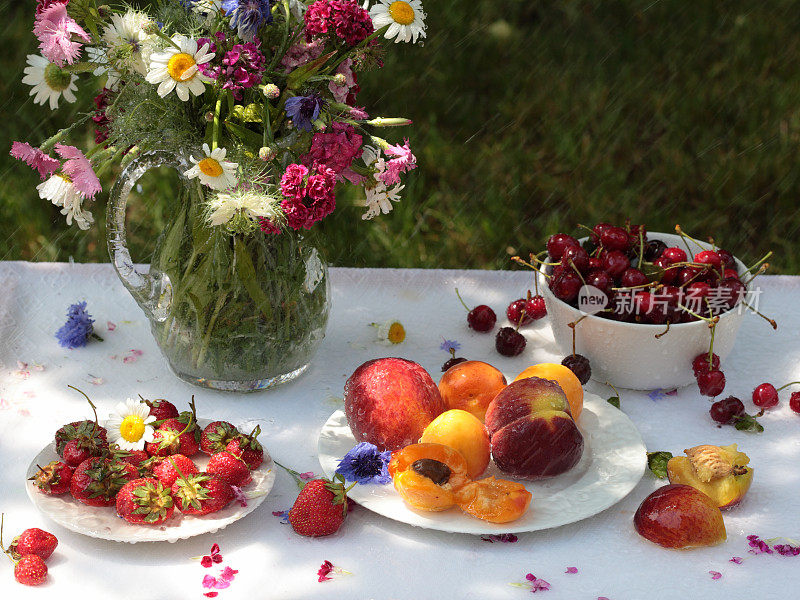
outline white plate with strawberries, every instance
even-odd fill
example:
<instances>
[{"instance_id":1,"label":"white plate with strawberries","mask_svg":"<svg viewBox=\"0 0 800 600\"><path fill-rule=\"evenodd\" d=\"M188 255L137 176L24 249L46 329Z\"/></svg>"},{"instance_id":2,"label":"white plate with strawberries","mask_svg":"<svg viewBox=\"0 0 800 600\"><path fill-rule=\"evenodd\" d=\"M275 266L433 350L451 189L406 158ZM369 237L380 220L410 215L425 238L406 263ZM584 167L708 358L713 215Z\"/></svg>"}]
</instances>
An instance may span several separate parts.
<instances>
[{"instance_id":1,"label":"white plate with strawberries","mask_svg":"<svg viewBox=\"0 0 800 600\"><path fill-rule=\"evenodd\" d=\"M236 498L222 510L203 516L184 515L178 511L165 523L153 526L132 524L119 517L114 506L96 507L84 505L68 493L58 496L51 496L41 493L31 480L26 482L26 489L33 504L44 514L55 522L72 531L92 537L125 543L150 542L173 542L202 534L215 532L248 515L260 505L272 489L275 478L275 465L265 448L263 464L251 472L252 481L241 489L246 499L246 507ZM36 455L27 470L27 478L33 477L39 470L38 465L45 465L54 460L60 460L55 448L55 443L51 443ZM200 453L191 458L202 472L210 459L204 454ZM212 421L198 418L198 424L202 429Z\"/></svg>"},{"instance_id":2,"label":"white plate with strawberries","mask_svg":"<svg viewBox=\"0 0 800 600\"><path fill-rule=\"evenodd\" d=\"M582 413L578 424L586 443L581 459L571 470L554 478L537 481L521 481L533 497L528 509L520 518L509 523L495 524L472 517L455 507L441 512L414 510L404 502L391 483L384 485L356 485L347 493L351 499L378 514L402 522L421 527L449 532L483 535L534 531L556 527L591 517L620 501L637 485L646 468L646 448L636 427L626 414L595 394L585 393ZM343 411L339 410L333 413L321 430L318 442L320 464L327 477L332 478L341 459L356 443ZM482 477L494 476L511 480L491 462Z\"/></svg>"}]
</instances>

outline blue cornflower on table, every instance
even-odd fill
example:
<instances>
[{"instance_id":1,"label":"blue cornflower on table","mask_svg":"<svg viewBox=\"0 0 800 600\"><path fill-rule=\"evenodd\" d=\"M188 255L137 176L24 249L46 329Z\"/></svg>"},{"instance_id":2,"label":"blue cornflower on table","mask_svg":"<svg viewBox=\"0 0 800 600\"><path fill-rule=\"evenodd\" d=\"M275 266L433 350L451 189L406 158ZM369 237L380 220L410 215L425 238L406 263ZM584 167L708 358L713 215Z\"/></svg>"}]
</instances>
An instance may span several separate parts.
<instances>
[{"instance_id":1,"label":"blue cornflower on table","mask_svg":"<svg viewBox=\"0 0 800 600\"><path fill-rule=\"evenodd\" d=\"M60 346L72 349L85 346L89 337L93 335L93 325L94 321L86 310L87 303L85 301L73 304L68 308L66 323L57 331L55 335L59 342Z\"/></svg>"},{"instance_id":2,"label":"blue cornflower on table","mask_svg":"<svg viewBox=\"0 0 800 600\"><path fill-rule=\"evenodd\" d=\"M269 0L223 0L222 5L225 15L230 17L230 25L231 29L237 29L239 37L246 41L254 41L259 28L265 23L271 23L273 18L271 13Z\"/></svg>"},{"instance_id":3,"label":"blue cornflower on table","mask_svg":"<svg viewBox=\"0 0 800 600\"><path fill-rule=\"evenodd\" d=\"M313 92L306 96L297 96L289 98L285 103L285 110L287 115L293 122L295 126L309 132L313 130L313 123L319 116L321 110L325 102L321 96L315 92Z\"/></svg>"},{"instance_id":4,"label":"blue cornflower on table","mask_svg":"<svg viewBox=\"0 0 800 600\"><path fill-rule=\"evenodd\" d=\"M339 462L336 472L344 477L346 481L354 481L360 484L378 483L383 485L390 482L391 478L388 472L388 465L391 458L391 451L380 452L375 445L365 442L361 442L352 448Z\"/></svg>"}]
</instances>

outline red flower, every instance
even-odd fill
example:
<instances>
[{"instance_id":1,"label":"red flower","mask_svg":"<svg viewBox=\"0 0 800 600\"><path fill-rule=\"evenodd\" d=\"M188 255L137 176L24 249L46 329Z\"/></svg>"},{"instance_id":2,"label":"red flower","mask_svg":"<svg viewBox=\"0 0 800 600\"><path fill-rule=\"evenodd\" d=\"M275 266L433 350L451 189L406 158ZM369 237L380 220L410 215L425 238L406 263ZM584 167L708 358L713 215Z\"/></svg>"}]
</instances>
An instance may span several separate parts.
<instances>
[{"instance_id":1,"label":"red flower","mask_svg":"<svg viewBox=\"0 0 800 600\"><path fill-rule=\"evenodd\" d=\"M210 567L215 563L221 563L223 559L218 544L214 543L211 548L210 555L203 556L201 560L201 565L206 568Z\"/></svg>"},{"instance_id":2,"label":"red flower","mask_svg":"<svg viewBox=\"0 0 800 600\"><path fill-rule=\"evenodd\" d=\"M318 0L308 7L304 17L307 42L316 37L320 37L332 34L345 41L351 46L355 46L374 32L372 21L367 11L359 6L355 0Z\"/></svg>"},{"instance_id":3,"label":"red flower","mask_svg":"<svg viewBox=\"0 0 800 600\"><path fill-rule=\"evenodd\" d=\"M331 580L332 578L327 576L332 572L334 568L333 564L329 561L325 560L318 570L318 581L322 582Z\"/></svg>"}]
</instances>

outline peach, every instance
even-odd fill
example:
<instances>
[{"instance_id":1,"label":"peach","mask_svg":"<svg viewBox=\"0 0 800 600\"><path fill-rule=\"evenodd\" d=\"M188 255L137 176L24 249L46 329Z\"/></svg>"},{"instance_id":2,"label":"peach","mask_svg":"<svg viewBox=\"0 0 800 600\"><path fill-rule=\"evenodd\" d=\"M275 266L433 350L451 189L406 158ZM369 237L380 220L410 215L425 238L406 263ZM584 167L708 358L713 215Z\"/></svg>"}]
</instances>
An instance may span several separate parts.
<instances>
[{"instance_id":1,"label":"peach","mask_svg":"<svg viewBox=\"0 0 800 600\"><path fill-rule=\"evenodd\" d=\"M434 419L425 429L420 439L420 443L438 443L455 449L463 455L467 463L467 473L470 478L475 479L485 471L490 459L490 445L489 436L482 422L472 414L464 410L453 409L445 412Z\"/></svg>"},{"instance_id":2,"label":"peach","mask_svg":"<svg viewBox=\"0 0 800 600\"><path fill-rule=\"evenodd\" d=\"M443 399L449 408L466 410L483 421L487 407L497 394L506 387L507 383L505 376L497 369L490 364L480 361L466 361L457 364L448 369L442 376L438 386Z\"/></svg>"},{"instance_id":3,"label":"peach","mask_svg":"<svg viewBox=\"0 0 800 600\"><path fill-rule=\"evenodd\" d=\"M356 442L370 442L382 450L396 450L417 441L429 423L446 409L438 388L429 375L419 364L400 358L382 358L369 361L359 366L346 382L344 390L345 411L348 423Z\"/></svg>"},{"instance_id":4,"label":"peach","mask_svg":"<svg viewBox=\"0 0 800 600\"><path fill-rule=\"evenodd\" d=\"M668 476L670 483L689 485L711 497L720 509L728 509L738 504L749 490L753 476L753 469L747 466L750 460L748 456L737 449L737 444L721 447L710 445L704 445L685 450L686 456L676 456L670 459L667 465Z\"/></svg>"},{"instance_id":5,"label":"peach","mask_svg":"<svg viewBox=\"0 0 800 600\"><path fill-rule=\"evenodd\" d=\"M681 549L715 545L726 540L726 532L721 512L714 501L707 495L688 485L678 484L669 484L658 489L648 496L639 507L634 516L634 526L637 533L649 540L666 548Z\"/></svg>"},{"instance_id":6,"label":"peach","mask_svg":"<svg viewBox=\"0 0 800 600\"><path fill-rule=\"evenodd\" d=\"M563 365L554 363L541 363L527 368L518 375L514 381L519 381L531 377L537 377L554 381L559 384L566 396L570 406L570 412L574 419L578 420L582 410L584 392L579 379L571 370Z\"/></svg>"}]
</instances>

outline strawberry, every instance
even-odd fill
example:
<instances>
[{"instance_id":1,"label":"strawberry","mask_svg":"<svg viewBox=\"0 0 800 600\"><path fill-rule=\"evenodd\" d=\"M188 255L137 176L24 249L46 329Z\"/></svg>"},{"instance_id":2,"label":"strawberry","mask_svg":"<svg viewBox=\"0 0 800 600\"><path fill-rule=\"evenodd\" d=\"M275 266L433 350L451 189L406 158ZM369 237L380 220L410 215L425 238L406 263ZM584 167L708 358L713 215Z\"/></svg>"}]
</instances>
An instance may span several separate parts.
<instances>
[{"instance_id":1,"label":"strawberry","mask_svg":"<svg viewBox=\"0 0 800 600\"><path fill-rule=\"evenodd\" d=\"M93 432L105 441L107 435L107 431L104 427L97 425L94 421L85 420L83 421L76 421L63 426L55 433L55 444L58 455L63 457L64 447L68 441L81 437L92 437Z\"/></svg>"},{"instance_id":2,"label":"strawberry","mask_svg":"<svg viewBox=\"0 0 800 600\"><path fill-rule=\"evenodd\" d=\"M240 435L240 432L231 423L224 421L213 421L203 429L200 441L200 447L201 451L210 456L224 450L228 442Z\"/></svg>"},{"instance_id":3,"label":"strawberry","mask_svg":"<svg viewBox=\"0 0 800 600\"><path fill-rule=\"evenodd\" d=\"M29 528L22 532L12 543L9 550L22 556L27 555L37 555L44 561L53 553L58 544L58 541L55 535L37 528Z\"/></svg>"},{"instance_id":4,"label":"strawberry","mask_svg":"<svg viewBox=\"0 0 800 600\"><path fill-rule=\"evenodd\" d=\"M242 459L247 465L250 470L255 470L262 464L264 455L263 447L256 439L260 432L260 426L257 425L251 434L247 435L242 434L232 440L226 445L225 450Z\"/></svg>"},{"instance_id":5,"label":"strawberry","mask_svg":"<svg viewBox=\"0 0 800 600\"><path fill-rule=\"evenodd\" d=\"M154 433L154 441L146 444L146 451L152 456L168 456L174 454L182 454L188 457L195 455L200 449L194 433L197 428L193 421L188 424L181 423L178 419L168 419L158 427Z\"/></svg>"},{"instance_id":6,"label":"strawberry","mask_svg":"<svg viewBox=\"0 0 800 600\"><path fill-rule=\"evenodd\" d=\"M207 473L216 475L226 481L230 484L239 487L246 485L252 480L249 469L243 460L225 451L212 455L206 468Z\"/></svg>"},{"instance_id":7,"label":"strawberry","mask_svg":"<svg viewBox=\"0 0 800 600\"><path fill-rule=\"evenodd\" d=\"M39 471L34 476L30 478L41 492L48 495L59 495L68 492L74 469L63 462L57 461L53 461L44 467L39 466Z\"/></svg>"},{"instance_id":8,"label":"strawberry","mask_svg":"<svg viewBox=\"0 0 800 600\"><path fill-rule=\"evenodd\" d=\"M159 421L178 417L179 413L175 405L165 399L161 399L149 400L143 399L150 409L149 414L155 417Z\"/></svg>"},{"instance_id":9,"label":"strawberry","mask_svg":"<svg viewBox=\"0 0 800 600\"><path fill-rule=\"evenodd\" d=\"M301 491L289 512L288 519L295 531L301 535L313 537L325 536L335 533L341 527L347 513L347 498L342 476L337 475L334 482L324 479L317 479L309 481Z\"/></svg>"},{"instance_id":10,"label":"strawberry","mask_svg":"<svg viewBox=\"0 0 800 600\"><path fill-rule=\"evenodd\" d=\"M174 506L169 487L165 487L160 481L152 478L139 478L127 482L120 490L116 497L116 506L117 514L131 524L158 525L170 519L174 512Z\"/></svg>"},{"instance_id":11,"label":"strawberry","mask_svg":"<svg viewBox=\"0 0 800 600\"><path fill-rule=\"evenodd\" d=\"M174 454L159 461L152 470L155 477L167 488L171 488L180 475L184 476L196 474L200 471L195 463L187 457L181 454Z\"/></svg>"},{"instance_id":12,"label":"strawberry","mask_svg":"<svg viewBox=\"0 0 800 600\"><path fill-rule=\"evenodd\" d=\"M14 572L15 578L19 583L30 586L38 586L46 581L48 569L44 561L40 556L33 554L29 554L21 557L15 566Z\"/></svg>"},{"instance_id":13,"label":"strawberry","mask_svg":"<svg viewBox=\"0 0 800 600\"><path fill-rule=\"evenodd\" d=\"M96 435L86 436L81 435L67 442L64 447L63 454L64 461L71 467L76 467L81 463L87 459L94 456L100 456L108 447L108 441Z\"/></svg>"},{"instance_id":14,"label":"strawberry","mask_svg":"<svg viewBox=\"0 0 800 600\"><path fill-rule=\"evenodd\" d=\"M111 446L113 456L131 464L138 468L146 461L150 459L149 454L144 450L123 450L115 445Z\"/></svg>"},{"instance_id":15,"label":"strawberry","mask_svg":"<svg viewBox=\"0 0 800 600\"><path fill-rule=\"evenodd\" d=\"M175 506L183 513L200 516L218 511L228 505L234 497L233 489L226 481L212 474L200 473L178 478L172 487L171 492Z\"/></svg>"},{"instance_id":16,"label":"strawberry","mask_svg":"<svg viewBox=\"0 0 800 600\"><path fill-rule=\"evenodd\" d=\"M73 474L70 486L70 490L74 498L81 502L90 506L110 506L114 504L117 493L127 482L138 477L138 469L129 463L118 459L93 457L84 461L78 466Z\"/></svg>"}]
</instances>

